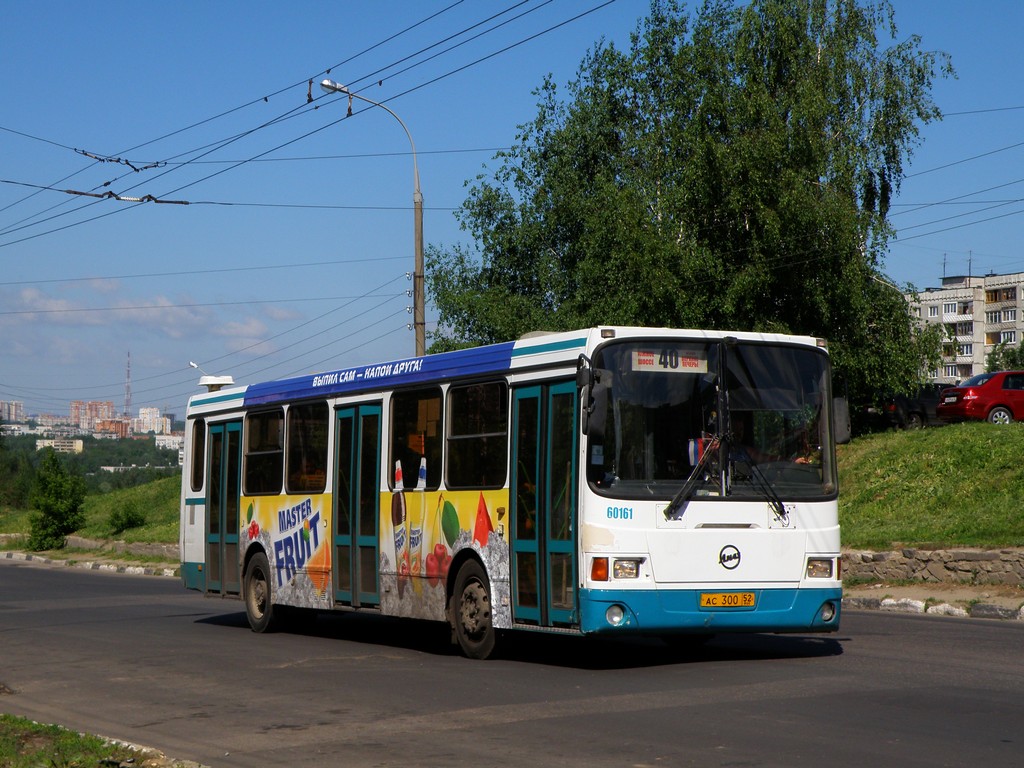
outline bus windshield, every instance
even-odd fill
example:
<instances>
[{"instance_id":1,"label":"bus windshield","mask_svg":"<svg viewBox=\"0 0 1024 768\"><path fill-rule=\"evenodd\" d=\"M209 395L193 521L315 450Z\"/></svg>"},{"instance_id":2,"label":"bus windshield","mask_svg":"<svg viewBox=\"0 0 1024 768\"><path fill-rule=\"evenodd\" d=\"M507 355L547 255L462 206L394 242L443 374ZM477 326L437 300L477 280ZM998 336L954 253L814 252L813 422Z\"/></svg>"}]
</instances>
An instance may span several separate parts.
<instances>
[{"instance_id":1,"label":"bus windshield","mask_svg":"<svg viewBox=\"0 0 1024 768\"><path fill-rule=\"evenodd\" d=\"M597 420L604 427L588 437L588 476L595 490L610 497L676 497L684 487L686 497L750 499L818 499L835 495L837 489L835 464L830 437L829 359L824 351L813 347L755 342L664 340L611 342L596 353L593 365L605 394L596 405L604 411Z\"/></svg>"}]
</instances>

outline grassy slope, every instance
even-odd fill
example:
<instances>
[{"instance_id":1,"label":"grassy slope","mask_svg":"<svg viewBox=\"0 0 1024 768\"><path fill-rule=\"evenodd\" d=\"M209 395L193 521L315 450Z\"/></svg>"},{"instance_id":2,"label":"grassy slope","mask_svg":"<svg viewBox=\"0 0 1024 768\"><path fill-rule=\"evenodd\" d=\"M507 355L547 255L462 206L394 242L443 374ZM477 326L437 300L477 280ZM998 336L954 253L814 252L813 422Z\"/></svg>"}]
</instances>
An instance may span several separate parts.
<instances>
[{"instance_id":1,"label":"grassy slope","mask_svg":"<svg viewBox=\"0 0 1024 768\"><path fill-rule=\"evenodd\" d=\"M146 523L143 527L128 530L116 535L117 539L129 542L162 543L176 543L178 539L178 512L181 477L175 476L161 479L138 487L116 491L106 494L88 496L85 501L86 525L75 533L84 537L100 539L113 538L109 522L112 513L126 505L133 505L145 515ZM0 515L0 533L28 533L31 511L4 511Z\"/></svg>"},{"instance_id":2,"label":"grassy slope","mask_svg":"<svg viewBox=\"0 0 1024 768\"><path fill-rule=\"evenodd\" d=\"M839 449L840 485L840 517L845 547L883 549L902 544L927 548L1024 546L1024 515L1019 514L1024 481L1024 425L999 426L980 422L914 431L892 432L862 437Z\"/></svg>"},{"instance_id":3,"label":"grassy slope","mask_svg":"<svg viewBox=\"0 0 1024 768\"><path fill-rule=\"evenodd\" d=\"M916 431L890 432L862 437L838 449L840 472L840 517L844 546L861 549L886 549L901 545L944 548L963 546L993 548L1024 545L1024 516L1020 513L1024 476L1024 424L1001 427L985 424L964 424ZM126 504L134 504L146 514L147 525L116 536L128 542L177 542L180 477L170 477L139 487L88 498L85 505L87 524L78 534L91 538L111 538L108 522L113 511ZM1 511L0 532L28 532L29 512Z\"/></svg>"}]
</instances>

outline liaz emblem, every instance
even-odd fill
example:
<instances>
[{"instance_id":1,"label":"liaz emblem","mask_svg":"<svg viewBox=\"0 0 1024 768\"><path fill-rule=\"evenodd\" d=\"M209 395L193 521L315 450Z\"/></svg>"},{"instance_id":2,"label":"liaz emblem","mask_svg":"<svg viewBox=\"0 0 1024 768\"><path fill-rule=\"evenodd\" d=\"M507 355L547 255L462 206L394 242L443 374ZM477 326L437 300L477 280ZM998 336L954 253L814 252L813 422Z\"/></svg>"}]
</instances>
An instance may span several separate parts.
<instances>
[{"instance_id":1,"label":"liaz emblem","mask_svg":"<svg viewBox=\"0 0 1024 768\"><path fill-rule=\"evenodd\" d=\"M729 570L735 569L740 563L741 558L740 551L734 545L726 545L721 550L719 554L719 564Z\"/></svg>"}]
</instances>

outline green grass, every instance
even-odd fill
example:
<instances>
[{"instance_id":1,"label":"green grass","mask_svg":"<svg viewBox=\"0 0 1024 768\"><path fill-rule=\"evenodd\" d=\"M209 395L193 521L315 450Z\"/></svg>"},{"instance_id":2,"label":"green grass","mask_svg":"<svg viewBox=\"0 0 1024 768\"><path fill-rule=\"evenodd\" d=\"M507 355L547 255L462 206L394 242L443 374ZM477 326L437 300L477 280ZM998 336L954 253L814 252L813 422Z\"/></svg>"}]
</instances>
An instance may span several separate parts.
<instances>
[{"instance_id":1,"label":"green grass","mask_svg":"<svg viewBox=\"0 0 1024 768\"><path fill-rule=\"evenodd\" d=\"M141 761L139 753L127 747L115 745L95 736L78 734L55 725L44 725L8 715L0 715L0 764L6 768L36 768L40 766L55 767L114 765L123 764L127 761Z\"/></svg>"},{"instance_id":2,"label":"green grass","mask_svg":"<svg viewBox=\"0 0 1024 768\"><path fill-rule=\"evenodd\" d=\"M75 533L86 538L99 539L113 538L130 543L174 543L178 541L180 477L173 476L132 488L114 491L106 494L88 496L83 504L87 523ZM30 528L31 510L0 510L0 533L27 533ZM129 529L114 535L110 523L112 513L124 508L131 504L142 513L145 519L144 526Z\"/></svg>"},{"instance_id":3,"label":"green grass","mask_svg":"<svg viewBox=\"0 0 1024 768\"><path fill-rule=\"evenodd\" d=\"M900 546L928 548L972 547L991 548L1024 546L1024 516L1020 512L1024 475L1024 425L995 426L984 423L969 423L915 431L889 432L862 437L838 449L840 476L840 518L844 546L861 549L887 549Z\"/></svg>"}]
</instances>

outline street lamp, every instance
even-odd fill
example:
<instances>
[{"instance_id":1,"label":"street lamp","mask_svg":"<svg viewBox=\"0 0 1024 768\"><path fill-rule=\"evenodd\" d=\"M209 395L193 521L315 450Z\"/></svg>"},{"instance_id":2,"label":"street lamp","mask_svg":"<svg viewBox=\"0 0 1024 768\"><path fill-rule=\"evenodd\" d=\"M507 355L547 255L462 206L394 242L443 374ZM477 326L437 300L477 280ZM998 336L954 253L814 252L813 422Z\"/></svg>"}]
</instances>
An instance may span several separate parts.
<instances>
[{"instance_id":1,"label":"street lamp","mask_svg":"<svg viewBox=\"0 0 1024 768\"><path fill-rule=\"evenodd\" d=\"M403 121L389 108L383 104L353 92L345 86L325 78L321 83L321 87L326 93L335 92L347 95L349 99L356 98L383 109L397 120L405 132L411 144L414 173L414 190L413 194L414 214L415 257L413 279L413 302L416 355L422 357L425 353L424 273L423 236L423 200L421 192L415 146L411 133Z\"/></svg>"}]
</instances>

